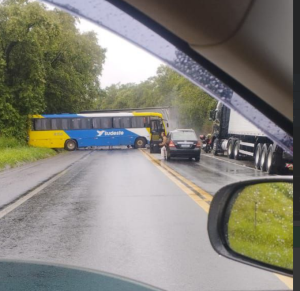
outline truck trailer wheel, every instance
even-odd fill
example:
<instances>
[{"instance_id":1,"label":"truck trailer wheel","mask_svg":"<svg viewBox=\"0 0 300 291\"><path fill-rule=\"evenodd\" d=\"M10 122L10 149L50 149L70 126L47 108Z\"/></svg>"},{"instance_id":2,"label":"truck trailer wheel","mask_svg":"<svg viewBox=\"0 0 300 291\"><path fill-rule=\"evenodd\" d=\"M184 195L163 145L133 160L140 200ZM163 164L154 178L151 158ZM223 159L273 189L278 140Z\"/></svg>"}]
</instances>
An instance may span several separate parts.
<instances>
[{"instance_id":1,"label":"truck trailer wheel","mask_svg":"<svg viewBox=\"0 0 300 291\"><path fill-rule=\"evenodd\" d=\"M268 174L281 174L283 173L284 165L283 167L282 157L275 152L275 146L272 144L271 144L268 149L267 159L266 166L266 170Z\"/></svg>"},{"instance_id":2,"label":"truck trailer wheel","mask_svg":"<svg viewBox=\"0 0 300 291\"><path fill-rule=\"evenodd\" d=\"M213 147L212 152L214 156L217 156L218 154L218 146L219 140L216 138L213 143Z\"/></svg>"},{"instance_id":3,"label":"truck trailer wheel","mask_svg":"<svg viewBox=\"0 0 300 291\"><path fill-rule=\"evenodd\" d=\"M260 168L260 161L262 149L262 147L260 143L258 144L257 145L255 151L254 159L255 167L255 168L259 170Z\"/></svg>"},{"instance_id":4,"label":"truck trailer wheel","mask_svg":"<svg viewBox=\"0 0 300 291\"><path fill-rule=\"evenodd\" d=\"M233 155L235 160L239 160L240 158L240 151L239 153L240 149L240 142L241 141L237 140L234 145Z\"/></svg>"},{"instance_id":5,"label":"truck trailer wheel","mask_svg":"<svg viewBox=\"0 0 300 291\"><path fill-rule=\"evenodd\" d=\"M266 171L267 162L268 150L268 145L266 144L264 144L262 148L260 160L260 168L262 171Z\"/></svg>"},{"instance_id":6,"label":"truck trailer wheel","mask_svg":"<svg viewBox=\"0 0 300 291\"><path fill-rule=\"evenodd\" d=\"M233 149L234 145L234 141L233 140L229 140L228 142L227 153L229 159L233 159L234 157Z\"/></svg>"}]
</instances>

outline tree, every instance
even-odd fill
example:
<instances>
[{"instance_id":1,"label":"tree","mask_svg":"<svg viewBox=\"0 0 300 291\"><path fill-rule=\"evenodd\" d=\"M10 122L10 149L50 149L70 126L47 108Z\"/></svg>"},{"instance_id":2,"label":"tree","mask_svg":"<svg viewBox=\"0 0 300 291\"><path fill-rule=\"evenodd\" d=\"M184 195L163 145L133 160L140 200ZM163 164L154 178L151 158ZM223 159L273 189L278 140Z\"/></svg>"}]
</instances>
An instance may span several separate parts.
<instances>
[{"instance_id":1,"label":"tree","mask_svg":"<svg viewBox=\"0 0 300 291\"><path fill-rule=\"evenodd\" d=\"M99 80L105 58L105 50L98 45L96 36L93 32L81 34L76 27L78 19L64 12L57 10L47 10L43 4L24 0L5 0L0 7L0 116L0 132L5 135L24 136L27 128L26 118L30 114L69 112L77 112L92 106L101 94Z\"/></svg>"},{"instance_id":2,"label":"tree","mask_svg":"<svg viewBox=\"0 0 300 291\"><path fill-rule=\"evenodd\" d=\"M142 107L169 106L176 107L178 112L179 123L183 127L189 127L194 128L199 132L209 133L211 129L211 122L209 122L209 111L216 106L216 101L201 89L183 77L167 66L159 66L156 76L152 77L145 81L138 84L115 84L105 89L104 97L98 100L97 108L100 109L144 108Z\"/></svg>"}]
</instances>

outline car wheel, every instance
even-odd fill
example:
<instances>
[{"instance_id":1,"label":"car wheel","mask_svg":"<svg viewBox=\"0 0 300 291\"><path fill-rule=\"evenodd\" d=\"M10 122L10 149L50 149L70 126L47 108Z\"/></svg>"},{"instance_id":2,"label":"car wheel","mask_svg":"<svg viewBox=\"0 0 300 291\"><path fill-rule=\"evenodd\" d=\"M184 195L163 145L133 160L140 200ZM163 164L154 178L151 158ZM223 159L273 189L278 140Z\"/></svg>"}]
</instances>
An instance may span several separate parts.
<instances>
[{"instance_id":1,"label":"car wheel","mask_svg":"<svg viewBox=\"0 0 300 291\"><path fill-rule=\"evenodd\" d=\"M257 144L255 152L254 159L255 168L259 170L260 168L260 161L262 149L262 145L260 144L261 143Z\"/></svg>"},{"instance_id":2,"label":"car wheel","mask_svg":"<svg viewBox=\"0 0 300 291\"><path fill-rule=\"evenodd\" d=\"M233 140L229 140L228 143L227 151L228 157L229 159L233 159L234 158L233 149L234 144Z\"/></svg>"},{"instance_id":3,"label":"car wheel","mask_svg":"<svg viewBox=\"0 0 300 291\"><path fill-rule=\"evenodd\" d=\"M266 171L267 162L268 150L268 145L266 144L264 144L262 148L260 160L260 168L262 171Z\"/></svg>"},{"instance_id":4,"label":"car wheel","mask_svg":"<svg viewBox=\"0 0 300 291\"><path fill-rule=\"evenodd\" d=\"M234 143L234 147L233 154L235 160L239 160L240 158L240 141L238 140Z\"/></svg>"},{"instance_id":5,"label":"car wheel","mask_svg":"<svg viewBox=\"0 0 300 291\"><path fill-rule=\"evenodd\" d=\"M65 143L65 149L69 151L73 151L76 150L77 146L77 144L75 140L67 140Z\"/></svg>"},{"instance_id":6,"label":"car wheel","mask_svg":"<svg viewBox=\"0 0 300 291\"><path fill-rule=\"evenodd\" d=\"M145 148L146 142L144 138L137 138L135 142L135 146L136 150L138 148Z\"/></svg>"}]
</instances>

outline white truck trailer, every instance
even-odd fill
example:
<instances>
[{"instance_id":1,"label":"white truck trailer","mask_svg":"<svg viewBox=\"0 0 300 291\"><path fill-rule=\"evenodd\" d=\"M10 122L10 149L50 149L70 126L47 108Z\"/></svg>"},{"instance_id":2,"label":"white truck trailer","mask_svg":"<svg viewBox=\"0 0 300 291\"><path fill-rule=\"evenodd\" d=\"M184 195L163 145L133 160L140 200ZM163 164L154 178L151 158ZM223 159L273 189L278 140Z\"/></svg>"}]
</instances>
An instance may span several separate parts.
<instances>
[{"instance_id":1,"label":"white truck trailer","mask_svg":"<svg viewBox=\"0 0 300 291\"><path fill-rule=\"evenodd\" d=\"M290 173L293 166L293 161L292 156L287 153L280 147L266 136L263 132L238 113L228 108L220 102L217 105L216 109L210 112L210 119L214 121L212 137L213 150L212 151L214 155L223 154L227 153L228 159L236 159L249 158L253 160L256 169L268 172L270 174L277 174Z\"/></svg>"}]
</instances>

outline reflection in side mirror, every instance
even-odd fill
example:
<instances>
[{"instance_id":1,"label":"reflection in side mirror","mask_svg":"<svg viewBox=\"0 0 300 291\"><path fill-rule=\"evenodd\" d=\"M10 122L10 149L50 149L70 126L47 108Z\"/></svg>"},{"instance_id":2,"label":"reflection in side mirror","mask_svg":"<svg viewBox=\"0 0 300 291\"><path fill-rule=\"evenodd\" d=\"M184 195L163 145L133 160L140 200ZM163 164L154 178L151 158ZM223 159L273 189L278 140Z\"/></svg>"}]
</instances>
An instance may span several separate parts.
<instances>
[{"instance_id":1,"label":"reflection in side mirror","mask_svg":"<svg viewBox=\"0 0 300 291\"><path fill-rule=\"evenodd\" d=\"M247 186L238 192L233 199L231 207L227 212L228 221L226 234L229 247L234 251L240 254L256 260L286 269L293 270L293 184L284 182L279 183L263 183L256 185Z\"/></svg>"},{"instance_id":2,"label":"reflection in side mirror","mask_svg":"<svg viewBox=\"0 0 300 291\"><path fill-rule=\"evenodd\" d=\"M216 252L223 256L255 267L289 276L293 276L293 183L292 177L269 178L266 178L244 181L228 185L223 188L216 193L211 203L208 221L208 230L210 241Z\"/></svg>"}]
</instances>

